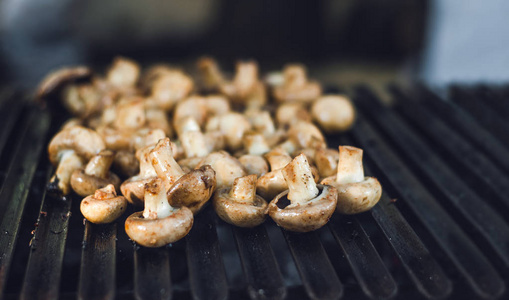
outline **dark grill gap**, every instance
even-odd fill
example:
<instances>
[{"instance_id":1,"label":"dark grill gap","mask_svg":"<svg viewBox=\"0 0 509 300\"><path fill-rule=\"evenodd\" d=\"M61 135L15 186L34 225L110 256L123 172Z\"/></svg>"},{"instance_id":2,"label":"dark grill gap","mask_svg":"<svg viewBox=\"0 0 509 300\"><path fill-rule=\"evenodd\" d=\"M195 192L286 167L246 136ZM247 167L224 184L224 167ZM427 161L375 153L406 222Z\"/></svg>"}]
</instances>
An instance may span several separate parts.
<instances>
[{"instance_id":1,"label":"dark grill gap","mask_svg":"<svg viewBox=\"0 0 509 300\"><path fill-rule=\"evenodd\" d=\"M507 87L454 87L451 94L455 102L446 102L422 86L409 92L391 88L396 108L383 105L368 87L357 88L353 94L359 110L359 120L349 135L329 137L331 147L343 142L365 148L366 172L377 175L386 189L381 201L372 211L360 216L334 216L327 228L303 235L279 230L270 220L263 226L252 229L234 228L220 221L209 207L197 216L193 230L183 241L158 249L139 248L128 243L123 227L125 217L116 224L98 226L87 222L82 226L78 198L72 197L63 201L38 190L53 172L44 150L49 138L58 128L60 118L18 100L20 95L9 91L0 92L3 105L0 111L0 159L3 185L0 194L0 298L9 299L171 299L283 299L351 299L435 299L472 297L490 299L504 296L509 266L509 231L507 227L509 151L506 147L507 137L494 130L492 119L502 123L499 112L508 107ZM235 246L226 248L220 245L219 227L230 228ZM233 285L227 274L241 267L244 285ZM231 255L239 257L242 266L225 265ZM29 247L25 237L31 228L36 229ZM33 206L40 207L37 219L28 212ZM296 269L301 281L297 283L288 272ZM478 108L482 98L492 107ZM274 236L286 239L286 245L274 240ZM285 253L294 260L281 259L281 253ZM401 280L401 273L411 280ZM387 241L393 250L386 251ZM73 257L73 253L81 253L80 257ZM43 179L34 180L38 173Z\"/></svg>"}]
</instances>

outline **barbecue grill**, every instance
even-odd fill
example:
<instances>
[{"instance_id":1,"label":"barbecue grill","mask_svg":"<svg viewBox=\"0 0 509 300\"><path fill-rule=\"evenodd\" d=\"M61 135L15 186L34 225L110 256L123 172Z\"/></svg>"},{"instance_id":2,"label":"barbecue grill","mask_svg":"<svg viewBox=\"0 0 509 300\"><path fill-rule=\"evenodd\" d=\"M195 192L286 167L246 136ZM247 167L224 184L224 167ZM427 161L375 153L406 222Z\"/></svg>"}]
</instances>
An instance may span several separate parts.
<instances>
[{"instance_id":1,"label":"barbecue grill","mask_svg":"<svg viewBox=\"0 0 509 300\"><path fill-rule=\"evenodd\" d=\"M162 248L150 249L136 246L128 240L123 227L124 219L133 211L128 211L118 223L98 226L84 221L79 211L79 198L71 195L64 200L46 193L45 186L53 171L45 150L46 145L65 118L65 114L35 107L23 94L7 89L1 90L0 136L0 298L11 299L251 299L490 299L504 298L509 264L509 229L507 225L509 202L509 125L504 119L509 113L509 90L503 86L452 86L446 100L424 87L417 85L409 90L390 85L388 92L395 103L386 106L369 87L360 86L350 90L359 112L355 127L345 135L328 137L329 145L350 144L364 148L366 172L379 178L385 190L380 203L369 212L354 216L334 216L329 225L315 232L293 233L281 230L271 221L252 229L235 228L219 220L209 206L197 216L192 230L185 239Z\"/></svg>"}]
</instances>

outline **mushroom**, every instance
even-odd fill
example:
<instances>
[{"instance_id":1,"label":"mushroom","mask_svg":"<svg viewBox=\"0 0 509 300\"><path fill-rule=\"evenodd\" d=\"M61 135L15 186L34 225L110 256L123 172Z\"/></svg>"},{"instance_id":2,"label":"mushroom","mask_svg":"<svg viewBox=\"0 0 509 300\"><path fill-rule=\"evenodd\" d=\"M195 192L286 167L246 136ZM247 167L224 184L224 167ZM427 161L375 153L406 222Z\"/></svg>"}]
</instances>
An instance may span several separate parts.
<instances>
[{"instance_id":1,"label":"mushroom","mask_svg":"<svg viewBox=\"0 0 509 300\"><path fill-rule=\"evenodd\" d=\"M226 151L220 151L216 152L213 152L206 156L198 165L198 168L205 165L209 165L213 168L216 173L217 188L221 188L225 186L230 186L234 183L235 178L240 177L247 175L247 172L240 162L236 158L232 156Z\"/></svg>"},{"instance_id":2,"label":"mushroom","mask_svg":"<svg viewBox=\"0 0 509 300\"><path fill-rule=\"evenodd\" d=\"M194 83L192 79L180 70L172 69L166 69L165 71L160 73L154 80L151 87L151 95L150 97L158 107L166 111L171 110L175 105L177 103L189 95L193 89Z\"/></svg>"},{"instance_id":3,"label":"mushroom","mask_svg":"<svg viewBox=\"0 0 509 300\"><path fill-rule=\"evenodd\" d=\"M269 168L267 162L262 156L258 155L254 155L246 154L247 155L243 155L238 158L239 162L243 165L247 172L247 174L254 174L258 176L262 176L268 172Z\"/></svg>"},{"instance_id":4,"label":"mushroom","mask_svg":"<svg viewBox=\"0 0 509 300\"><path fill-rule=\"evenodd\" d=\"M257 184L257 192L265 199L273 199L276 195L289 188L282 174L281 169L291 162L292 158L285 152L280 148L276 148L269 152L265 156L269 163L271 171L263 175L258 179Z\"/></svg>"},{"instance_id":5,"label":"mushroom","mask_svg":"<svg viewBox=\"0 0 509 300\"><path fill-rule=\"evenodd\" d=\"M114 160L113 161L112 170L125 178L128 178L136 175L139 170L140 163L133 152L125 150L120 150L115 152Z\"/></svg>"},{"instance_id":6,"label":"mushroom","mask_svg":"<svg viewBox=\"0 0 509 300\"><path fill-rule=\"evenodd\" d=\"M175 129L177 133L181 132L180 124L181 120L187 117L193 117L201 127L205 122L207 115L207 107L205 104L205 98L200 96L192 96L182 101L181 101L176 105L173 117L173 124Z\"/></svg>"},{"instance_id":7,"label":"mushroom","mask_svg":"<svg viewBox=\"0 0 509 300\"><path fill-rule=\"evenodd\" d=\"M269 145L267 143L265 138L262 134L255 132L249 131L244 133L243 139L243 143L245 151L249 154L254 155L262 155L270 151Z\"/></svg>"},{"instance_id":8,"label":"mushroom","mask_svg":"<svg viewBox=\"0 0 509 300\"><path fill-rule=\"evenodd\" d=\"M94 193L88 196L81 201L80 208L81 212L86 219L92 223L99 224L111 223L119 217L125 212L127 205L127 200L122 196L117 196L115 188L112 184L110 184L100 189L97 189Z\"/></svg>"},{"instance_id":9,"label":"mushroom","mask_svg":"<svg viewBox=\"0 0 509 300\"><path fill-rule=\"evenodd\" d=\"M155 129L160 129L164 131L165 135L170 137L173 135L173 131L167 116L166 112L161 109L157 108L149 108L145 110L146 121L146 125L148 128Z\"/></svg>"},{"instance_id":10,"label":"mushroom","mask_svg":"<svg viewBox=\"0 0 509 300\"><path fill-rule=\"evenodd\" d=\"M123 129L132 130L137 129L141 127L145 124L146 120L145 106L142 97L132 97L121 100L117 105L116 110L116 115L114 123L115 128L119 129Z\"/></svg>"},{"instance_id":11,"label":"mushroom","mask_svg":"<svg viewBox=\"0 0 509 300\"><path fill-rule=\"evenodd\" d=\"M80 80L88 79L92 76L92 72L90 68L85 66L77 66L73 67L68 67L59 69L50 73L42 80L37 89L36 95L36 99L40 100L56 93L64 86L68 83Z\"/></svg>"},{"instance_id":12,"label":"mushroom","mask_svg":"<svg viewBox=\"0 0 509 300\"><path fill-rule=\"evenodd\" d=\"M219 130L223 135L225 139L226 145L229 150L234 151L239 150L242 146L242 140L245 132L249 130L251 126L249 122L245 116L239 113L235 112L228 112L228 113L218 116L213 117L209 119L206 125L206 130L207 132Z\"/></svg>"},{"instance_id":13,"label":"mushroom","mask_svg":"<svg viewBox=\"0 0 509 300\"><path fill-rule=\"evenodd\" d=\"M276 100L280 102L297 102L308 103L314 100L320 96L322 92L320 84L314 81L308 81L305 66L294 64L285 66L283 72L284 80L283 84L275 86L273 90L273 94Z\"/></svg>"},{"instance_id":14,"label":"mushroom","mask_svg":"<svg viewBox=\"0 0 509 300\"><path fill-rule=\"evenodd\" d=\"M326 224L334 212L336 207L338 194L335 188L327 185L317 185L313 179L310 167L305 155L301 154L293 159L292 162L282 169L282 173L288 185L288 190L281 193L274 198L270 203L268 207L268 213L275 222L280 226L290 231L307 232L315 230L320 228Z\"/></svg>"},{"instance_id":15,"label":"mushroom","mask_svg":"<svg viewBox=\"0 0 509 300\"><path fill-rule=\"evenodd\" d=\"M66 196L70 191L70 181L72 173L76 170L83 167L83 161L88 160L93 156L105 148L102 138L93 130L80 126L72 126L65 129L56 134L51 141L48 147L49 158L52 164L58 166L55 174L51 179L48 185L48 189L52 192L60 193Z\"/></svg>"},{"instance_id":16,"label":"mushroom","mask_svg":"<svg viewBox=\"0 0 509 300\"><path fill-rule=\"evenodd\" d=\"M128 179L121 184L120 189L122 193L130 203L139 206L143 204L145 193L144 188L146 183L147 183L158 175L157 174L152 165L150 160L149 155L151 151L154 147L154 145L150 145L136 151L136 155L140 163L140 167L139 174Z\"/></svg>"},{"instance_id":17,"label":"mushroom","mask_svg":"<svg viewBox=\"0 0 509 300\"><path fill-rule=\"evenodd\" d=\"M214 208L219 217L226 222L241 227L254 227L259 225L265 221L266 216L267 202L261 197L256 194L256 175L249 175L242 177L236 178L232 186L230 187L225 187L215 193L213 201Z\"/></svg>"},{"instance_id":18,"label":"mushroom","mask_svg":"<svg viewBox=\"0 0 509 300\"><path fill-rule=\"evenodd\" d=\"M108 83L116 87L123 88L135 86L135 85L138 80L140 72L140 66L134 61L126 58L120 57L116 57L113 62L112 66L110 68L107 73L107 79Z\"/></svg>"},{"instance_id":19,"label":"mushroom","mask_svg":"<svg viewBox=\"0 0 509 300\"><path fill-rule=\"evenodd\" d=\"M337 164L339 157L339 152L333 149L328 148L326 149L320 149L316 150L314 158L317 167L321 178L325 178L331 176L333 176L337 169Z\"/></svg>"},{"instance_id":20,"label":"mushroom","mask_svg":"<svg viewBox=\"0 0 509 300\"><path fill-rule=\"evenodd\" d=\"M337 211L344 214L354 214L363 212L368 210L378 203L382 193L382 188L378 180L373 177L365 177L362 161L363 150L352 146L339 146L339 158L337 171L337 175L325 178L321 183L333 186L338 190L338 199Z\"/></svg>"},{"instance_id":21,"label":"mushroom","mask_svg":"<svg viewBox=\"0 0 509 300\"><path fill-rule=\"evenodd\" d=\"M166 138L159 141L149 155L153 167L159 178L163 179L168 187L167 193L169 203L174 206L185 206L191 209L192 213L197 213L205 204L210 198L216 187L216 175L214 170L208 165L203 165L198 168L186 174L173 158L169 138Z\"/></svg>"},{"instance_id":22,"label":"mushroom","mask_svg":"<svg viewBox=\"0 0 509 300\"><path fill-rule=\"evenodd\" d=\"M145 206L144 211L134 213L128 217L125 223L125 231L130 238L139 244L146 247L160 247L177 241L186 236L192 227L194 219L191 210L184 206L179 208L172 207L168 202L166 193L167 187L164 180L160 178L154 178L145 185Z\"/></svg>"},{"instance_id":23,"label":"mushroom","mask_svg":"<svg viewBox=\"0 0 509 300\"><path fill-rule=\"evenodd\" d=\"M351 101L347 97L340 95L327 95L321 97L314 102L311 109L313 120L317 122L321 129L322 129L326 132L342 132L350 129L354 122L355 116L355 109Z\"/></svg>"},{"instance_id":24,"label":"mushroom","mask_svg":"<svg viewBox=\"0 0 509 300\"><path fill-rule=\"evenodd\" d=\"M326 148L326 142L324 137L320 130L313 124L308 122L302 121L297 121L291 125L288 134L289 139L300 148Z\"/></svg>"},{"instance_id":25,"label":"mushroom","mask_svg":"<svg viewBox=\"0 0 509 300\"><path fill-rule=\"evenodd\" d=\"M114 159L114 152L110 150L103 150L90 159L90 160L84 169L75 170L72 174L70 182L73 189L77 194L84 197L92 194L96 191L110 184L112 184L117 190L120 185L120 180L118 176L109 171Z\"/></svg>"},{"instance_id":26,"label":"mushroom","mask_svg":"<svg viewBox=\"0 0 509 300\"><path fill-rule=\"evenodd\" d=\"M66 109L72 114L81 118L87 118L94 114L98 112L103 108L102 97L100 91L91 84L69 84L63 89L62 94L62 102Z\"/></svg>"},{"instance_id":27,"label":"mushroom","mask_svg":"<svg viewBox=\"0 0 509 300\"><path fill-rule=\"evenodd\" d=\"M290 125L298 120L310 122L311 120L311 116L307 109L300 103L284 103L279 105L276 111L276 121L279 126L285 126Z\"/></svg>"}]
</instances>

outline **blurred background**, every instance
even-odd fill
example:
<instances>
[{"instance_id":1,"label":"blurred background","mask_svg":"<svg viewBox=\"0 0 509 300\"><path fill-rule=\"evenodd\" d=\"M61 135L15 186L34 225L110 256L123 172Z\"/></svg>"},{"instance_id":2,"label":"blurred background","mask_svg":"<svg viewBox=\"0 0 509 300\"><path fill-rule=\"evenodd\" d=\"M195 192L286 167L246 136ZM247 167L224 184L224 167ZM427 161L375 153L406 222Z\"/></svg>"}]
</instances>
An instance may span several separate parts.
<instances>
[{"instance_id":1,"label":"blurred background","mask_svg":"<svg viewBox=\"0 0 509 300\"><path fill-rule=\"evenodd\" d=\"M155 0L137 1L133 0L115 1L90 0L86 1L56 0L39 1L29 0L2 0L0 4L0 75L2 82L13 82L31 88L50 70L66 65L91 64L99 68L108 65L114 56L123 55L138 60L145 65L159 61L163 61L188 66L198 57L205 54L218 58L225 68L231 70L236 59L253 58L259 61L263 70L281 68L285 63L298 61L306 63L314 77L327 83L344 84L359 82L379 82L423 80L431 84L444 84L452 82L493 81L509 80L509 22L506 13L509 9L509 2L501 0L480 1L466 0L433 1L419 0L365 0L283 1L183 0L169 1Z\"/></svg>"}]
</instances>

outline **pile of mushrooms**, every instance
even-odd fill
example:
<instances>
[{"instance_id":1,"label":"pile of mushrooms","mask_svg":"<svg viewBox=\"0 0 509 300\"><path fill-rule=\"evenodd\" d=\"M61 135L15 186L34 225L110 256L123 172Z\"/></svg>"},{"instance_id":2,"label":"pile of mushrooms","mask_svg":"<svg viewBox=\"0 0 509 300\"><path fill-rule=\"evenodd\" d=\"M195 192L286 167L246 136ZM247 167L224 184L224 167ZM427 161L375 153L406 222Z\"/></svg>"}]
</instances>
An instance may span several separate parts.
<instances>
[{"instance_id":1,"label":"pile of mushrooms","mask_svg":"<svg viewBox=\"0 0 509 300\"><path fill-rule=\"evenodd\" d=\"M259 76L258 64L253 61L238 61L233 77L224 74L215 60L206 56L197 61L198 76L196 80L179 68L167 65L155 65L143 70L137 62L118 56L103 76L84 66L64 68L50 74L41 82L36 94L38 102L64 106L72 116L50 142L48 149L49 157L57 169L47 188L63 197L74 192L82 197L81 210L86 219L94 223L113 222L122 215L128 205L140 207L141 211L128 217L125 223L126 234L138 244L149 247L159 247L179 240L191 230L194 216L210 202L221 219L236 226L253 227L262 224L269 215L279 226L288 230L303 232L315 230L325 225L334 211L345 214L364 212L374 206L380 197L381 187L376 179L364 176L362 165L362 150L342 145L338 151L328 148L323 132L330 133L345 132L355 121L355 109L348 97L341 95L323 95L321 84L308 78L305 67L299 64L291 64L264 77Z\"/></svg>"}]
</instances>

